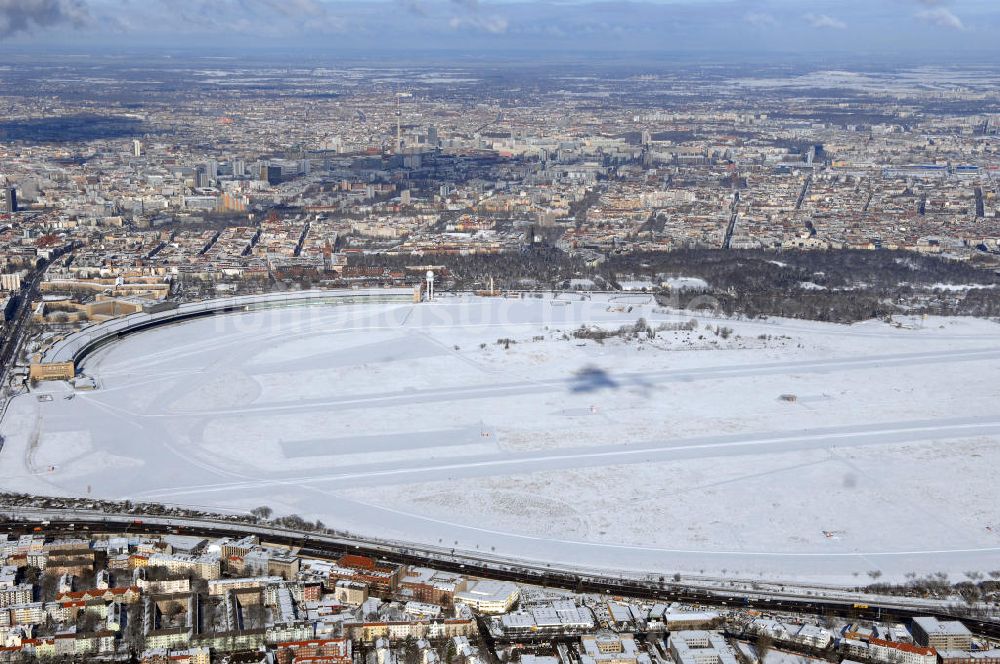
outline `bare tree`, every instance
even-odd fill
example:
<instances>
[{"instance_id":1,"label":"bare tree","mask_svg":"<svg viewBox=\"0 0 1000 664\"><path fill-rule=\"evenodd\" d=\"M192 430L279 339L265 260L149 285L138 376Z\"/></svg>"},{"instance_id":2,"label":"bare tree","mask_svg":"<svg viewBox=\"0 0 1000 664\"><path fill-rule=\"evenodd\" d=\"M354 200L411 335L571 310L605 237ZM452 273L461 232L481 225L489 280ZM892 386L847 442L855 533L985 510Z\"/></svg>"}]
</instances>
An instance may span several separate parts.
<instances>
[{"instance_id":1,"label":"bare tree","mask_svg":"<svg viewBox=\"0 0 1000 664\"><path fill-rule=\"evenodd\" d=\"M773 640L770 635L761 633L756 639L755 648L758 662L763 663L771 649L773 644Z\"/></svg>"},{"instance_id":2,"label":"bare tree","mask_svg":"<svg viewBox=\"0 0 1000 664\"><path fill-rule=\"evenodd\" d=\"M269 519L273 515L273 511L269 506L263 505L258 507L251 510L251 514L256 517L260 519L265 520Z\"/></svg>"},{"instance_id":3,"label":"bare tree","mask_svg":"<svg viewBox=\"0 0 1000 664\"><path fill-rule=\"evenodd\" d=\"M42 574L40 581L41 583L42 600L47 602L54 601L56 597L58 589L58 584L59 580L57 576L48 572Z\"/></svg>"}]
</instances>

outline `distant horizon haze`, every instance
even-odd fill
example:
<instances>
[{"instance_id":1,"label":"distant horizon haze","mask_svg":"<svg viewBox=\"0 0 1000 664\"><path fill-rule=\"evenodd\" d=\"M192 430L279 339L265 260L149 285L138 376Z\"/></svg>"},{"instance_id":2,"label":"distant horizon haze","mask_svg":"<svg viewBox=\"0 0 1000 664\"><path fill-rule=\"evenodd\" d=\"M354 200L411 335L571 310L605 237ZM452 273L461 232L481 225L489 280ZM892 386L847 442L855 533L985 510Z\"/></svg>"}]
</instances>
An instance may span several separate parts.
<instances>
[{"instance_id":1,"label":"distant horizon haze","mask_svg":"<svg viewBox=\"0 0 1000 664\"><path fill-rule=\"evenodd\" d=\"M351 55L367 58L407 53L560 57L628 53L649 57L690 54L721 57L751 54L782 59L847 57L860 60L890 55L946 65L995 56L999 50L995 37L1000 24L1000 2L985 0L555 0L532 2L505 0L221 0L0 0L0 50L5 52L114 53L133 50L217 54L239 54L289 51Z\"/></svg>"}]
</instances>

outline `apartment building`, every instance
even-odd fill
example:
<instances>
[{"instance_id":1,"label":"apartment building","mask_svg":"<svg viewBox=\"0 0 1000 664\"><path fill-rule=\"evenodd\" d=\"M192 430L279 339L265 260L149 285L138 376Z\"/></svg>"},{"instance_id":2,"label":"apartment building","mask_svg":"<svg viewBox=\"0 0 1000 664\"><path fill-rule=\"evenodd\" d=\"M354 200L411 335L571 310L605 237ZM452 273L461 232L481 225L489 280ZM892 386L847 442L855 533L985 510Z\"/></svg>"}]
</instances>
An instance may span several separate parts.
<instances>
[{"instance_id":1,"label":"apartment building","mask_svg":"<svg viewBox=\"0 0 1000 664\"><path fill-rule=\"evenodd\" d=\"M891 642L873 638L868 641L869 659L895 664L937 664L937 653L934 648L904 643Z\"/></svg>"},{"instance_id":2,"label":"apartment building","mask_svg":"<svg viewBox=\"0 0 1000 664\"><path fill-rule=\"evenodd\" d=\"M208 581L208 591L210 595L223 595L230 590L234 591L247 590L259 590L270 584L279 584L283 582L282 577L266 576L259 577L230 578L222 579L213 579Z\"/></svg>"},{"instance_id":3,"label":"apartment building","mask_svg":"<svg viewBox=\"0 0 1000 664\"><path fill-rule=\"evenodd\" d=\"M221 565L219 557L213 555L198 557L181 554L171 554L155 553L148 557L148 566L161 566L166 568L172 573L190 573L200 579L209 580L218 579L221 575Z\"/></svg>"},{"instance_id":4,"label":"apartment building","mask_svg":"<svg viewBox=\"0 0 1000 664\"><path fill-rule=\"evenodd\" d=\"M340 558L335 566L330 567L328 575L328 585L334 586L338 580L349 580L366 584L373 593L385 595L392 593L396 589L401 570L399 566L387 564L378 564L369 557L354 555L345 555Z\"/></svg>"},{"instance_id":5,"label":"apartment building","mask_svg":"<svg viewBox=\"0 0 1000 664\"><path fill-rule=\"evenodd\" d=\"M416 601L437 604L444 604L451 603L454 599L455 593L464 590L467 584L464 578L460 576L423 567L410 567L404 573L399 583L399 591Z\"/></svg>"},{"instance_id":6,"label":"apartment building","mask_svg":"<svg viewBox=\"0 0 1000 664\"><path fill-rule=\"evenodd\" d=\"M720 633L696 630L694 631L681 631L671 634L668 641L668 649L675 664L739 664L735 653Z\"/></svg>"},{"instance_id":7,"label":"apartment building","mask_svg":"<svg viewBox=\"0 0 1000 664\"><path fill-rule=\"evenodd\" d=\"M33 598L33 586L30 584L20 584L9 588L0 589L0 607L5 607L13 605L30 603Z\"/></svg>"}]
</instances>

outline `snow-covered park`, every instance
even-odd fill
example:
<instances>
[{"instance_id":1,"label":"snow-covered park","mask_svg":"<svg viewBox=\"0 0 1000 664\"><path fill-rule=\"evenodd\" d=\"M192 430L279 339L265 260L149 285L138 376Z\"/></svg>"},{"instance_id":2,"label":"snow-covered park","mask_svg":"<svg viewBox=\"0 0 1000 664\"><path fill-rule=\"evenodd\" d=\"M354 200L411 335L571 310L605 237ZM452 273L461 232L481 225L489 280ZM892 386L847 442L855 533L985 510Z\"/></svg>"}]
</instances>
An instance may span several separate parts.
<instances>
[{"instance_id":1,"label":"snow-covered park","mask_svg":"<svg viewBox=\"0 0 1000 664\"><path fill-rule=\"evenodd\" d=\"M883 580L943 571L960 581L964 572L1000 569L1000 496L995 477L1000 457L1000 324L974 319L903 319L849 326L788 320L733 320L660 309L648 294L507 298L443 297L432 303L323 304L231 314L164 326L130 336L87 357L81 371L97 380L98 390L74 392L63 383L45 383L13 401L4 420L0 476L5 489L47 494L149 500L222 509L248 509L263 505L353 532L563 564L673 574L863 583L878 569ZM626 325L642 331L593 339Z\"/></svg>"}]
</instances>

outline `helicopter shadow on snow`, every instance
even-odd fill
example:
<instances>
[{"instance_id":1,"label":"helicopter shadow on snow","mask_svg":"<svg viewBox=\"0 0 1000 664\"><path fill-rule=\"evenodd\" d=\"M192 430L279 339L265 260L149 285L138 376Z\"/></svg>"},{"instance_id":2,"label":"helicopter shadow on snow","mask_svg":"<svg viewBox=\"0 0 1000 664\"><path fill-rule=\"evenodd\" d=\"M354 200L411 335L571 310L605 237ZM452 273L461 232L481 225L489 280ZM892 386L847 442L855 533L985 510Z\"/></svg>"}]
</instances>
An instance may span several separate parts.
<instances>
[{"instance_id":1,"label":"helicopter shadow on snow","mask_svg":"<svg viewBox=\"0 0 1000 664\"><path fill-rule=\"evenodd\" d=\"M604 368L594 365L586 365L574 373L569 380L569 391L574 394L592 394L604 391L612 391L625 390L649 398L655 386L640 374L624 374L617 377Z\"/></svg>"}]
</instances>

